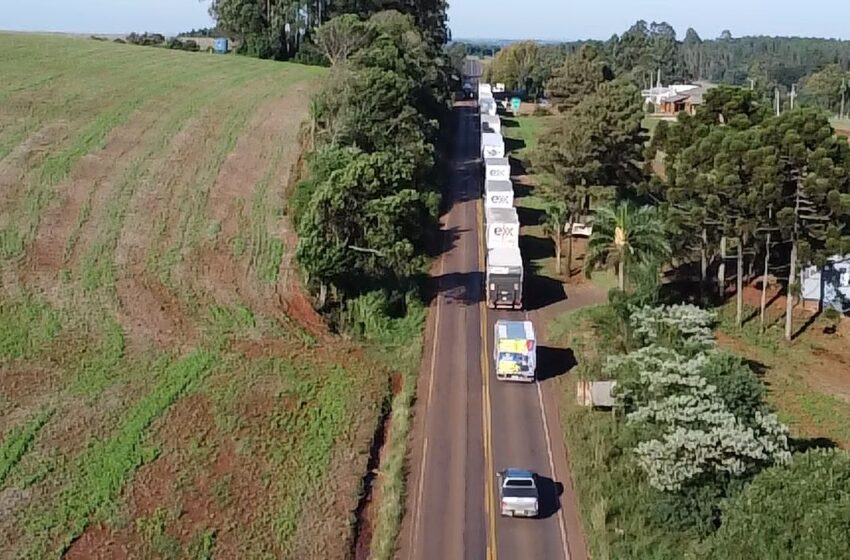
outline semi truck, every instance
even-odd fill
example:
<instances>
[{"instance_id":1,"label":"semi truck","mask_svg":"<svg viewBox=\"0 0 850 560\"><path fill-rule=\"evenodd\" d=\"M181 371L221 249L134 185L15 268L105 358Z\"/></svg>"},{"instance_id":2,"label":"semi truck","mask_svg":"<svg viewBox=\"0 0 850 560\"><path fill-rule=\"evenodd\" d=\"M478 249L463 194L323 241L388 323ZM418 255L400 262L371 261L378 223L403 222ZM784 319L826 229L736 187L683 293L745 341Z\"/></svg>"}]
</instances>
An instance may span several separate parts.
<instances>
[{"instance_id":1,"label":"semi truck","mask_svg":"<svg viewBox=\"0 0 850 560\"><path fill-rule=\"evenodd\" d=\"M498 320L494 327L494 351L495 371L497 379L510 381L535 382L536 358L536 341L533 326L530 321L518 321Z\"/></svg>"},{"instance_id":2,"label":"semi truck","mask_svg":"<svg viewBox=\"0 0 850 560\"><path fill-rule=\"evenodd\" d=\"M486 246L488 250L501 247L519 247L519 235L520 225L516 208L511 208L492 208L486 209Z\"/></svg>"},{"instance_id":3,"label":"semi truck","mask_svg":"<svg viewBox=\"0 0 850 560\"><path fill-rule=\"evenodd\" d=\"M500 133L486 132L481 133L481 151L483 158L505 158L505 146L504 139Z\"/></svg>"},{"instance_id":4,"label":"semi truck","mask_svg":"<svg viewBox=\"0 0 850 560\"><path fill-rule=\"evenodd\" d=\"M513 183L508 180L485 180L485 209L498 208L502 208L509 209L513 207L514 197Z\"/></svg>"},{"instance_id":5,"label":"semi truck","mask_svg":"<svg viewBox=\"0 0 850 560\"><path fill-rule=\"evenodd\" d=\"M489 308L522 309L524 273L522 256L519 247L500 247L488 250L485 275L486 291L486 300Z\"/></svg>"},{"instance_id":6,"label":"semi truck","mask_svg":"<svg viewBox=\"0 0 850 560\"><path fill-rule=\"evenodd\" d=\"M511 168L509 159L505 157L500 158L485 158L485 181L494 180L509 180L511 176Z\"/></svg>"},{"instance_id":7,"label":"semi truck","mask_svg":"<svg viewBox=\"0 0 850 560\"><path fill-rule=\"evenodd\" d=\"M480 117L481 128L481 132L490 132L501 133L501 118L497 115L482 114Z\"/></svg>"}]
</instances>

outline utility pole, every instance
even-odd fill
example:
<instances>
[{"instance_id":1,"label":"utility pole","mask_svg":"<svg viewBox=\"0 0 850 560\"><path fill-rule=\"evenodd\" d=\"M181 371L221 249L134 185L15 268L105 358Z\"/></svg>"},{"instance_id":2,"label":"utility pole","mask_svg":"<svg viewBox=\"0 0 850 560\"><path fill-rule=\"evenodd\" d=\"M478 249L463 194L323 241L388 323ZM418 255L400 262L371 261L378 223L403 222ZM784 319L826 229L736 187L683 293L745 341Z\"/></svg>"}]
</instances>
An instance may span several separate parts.
<instances>
[{"instance_id":1,"label":"utility pole","mask_svg":"<svg viewBox=\"0 0 850 560\"><path fill-rule=\"evenodd\" d=\"M755 79L749 78L750 86L750 91L753 91L754 89Z\"/></svg>"},{"instance_id":2,"label":"utility pole","mask_svg":"<svg viewBox=\"0 0 850 560\"><path fill-rule=\"evenodd\" d=\"M775 112L776 116L780 116L781 111L780 100L780 95L778 87L775 87L775 91L774 102Z\"/></svg>"},{"instance_id":3,"label":"utility pole","mask_svg":"<svg viewBox=\"0 0 850 560\"><path fill-rule=\"evenodd\" d=\"M844 119L845 113L845 106L846 84L846 77L842 79L841 93L840 116L839 114L840 119Z\"/></svg>"},{"instance_id":4,"label":"utility pole","mask_svg":"<svg viewBox=\"0 0 850 560\"><path fill-rule=\"evenodd\" d=\"M790 95L790 109L793 110L794 108L796 95L796 84L792 84L792 87Z\"/></svg>"}]
</instances>

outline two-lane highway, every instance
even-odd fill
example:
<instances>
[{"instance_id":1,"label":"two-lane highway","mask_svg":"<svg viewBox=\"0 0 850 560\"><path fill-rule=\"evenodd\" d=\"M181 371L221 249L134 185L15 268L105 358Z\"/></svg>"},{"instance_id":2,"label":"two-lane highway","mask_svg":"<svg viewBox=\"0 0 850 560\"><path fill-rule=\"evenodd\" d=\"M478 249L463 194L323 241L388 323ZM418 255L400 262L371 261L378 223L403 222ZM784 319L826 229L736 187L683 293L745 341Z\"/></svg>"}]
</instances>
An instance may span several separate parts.
<instances>
[{"instance_id":1,"label":"two-lane highway","mask_svg":"<svg viewBox=\"0 0 850 560\"><path fill-rule=\"evenodd\" d=\"M576 516L565 515L559 494L561 486L571 487L563 448L553 411L554 405L542 384L516 384L497 381L492 371L493 325L499 318L525 319L527 312L488 311L483 301L484 248L482 238L483 216L479 118L473 102L459 102L455 107L454 170L445 194L447 208L442 221L445 246L434 267L436 294L428 321L425 354L419 383L408 486L407 508L400 542L399 557L422 560L542 558L548 560L585 560L582 541L572 534L580 531ZM500 518L495 473L507 467L531 468L542 477L541 519Z\"/></svg>"}]
</instances>

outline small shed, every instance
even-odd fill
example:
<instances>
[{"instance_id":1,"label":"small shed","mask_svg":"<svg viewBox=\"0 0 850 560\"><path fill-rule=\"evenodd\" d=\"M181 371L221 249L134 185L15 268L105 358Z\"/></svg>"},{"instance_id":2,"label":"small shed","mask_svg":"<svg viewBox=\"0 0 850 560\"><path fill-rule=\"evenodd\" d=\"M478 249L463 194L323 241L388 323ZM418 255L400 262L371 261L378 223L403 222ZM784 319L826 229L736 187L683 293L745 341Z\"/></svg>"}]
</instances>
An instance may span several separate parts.
<instances>
[{"instance_id":1,"label":"small shed","mask_svg":"<svg viewBox=\"0 0 850 560\"><path fill-rule=\"evenodd\" d=\"M587 406L609 408L613 408L616 403L613 393L613 391L616 386L616 381L597 381L579 380L577 384L577 401L580 406Z\"/></svg>"},{"instance_id":2,"label":"small shed","mask_svg":"<svg viewBox=\"0 0 850 560\"><path fill-rule=\"evenodd\" d=\"M819 309L834 308L846 315L850 316L850 254L842 256L838 255L831 257L823 267L810 266L804 269L801 274L801 295L806 306L813 306Z\"/></svg>"},{"instance_id":3,"label":"small shed","mask_svg":"<svg viewBox=\"0 0 850 560\"><path fill-rule=\"evenodd\" d=\"M216 38L213 43L213 47L214 51L218 54L226 54L229 50L229 40L226 38Z\"/></svg>"}]
</instances>

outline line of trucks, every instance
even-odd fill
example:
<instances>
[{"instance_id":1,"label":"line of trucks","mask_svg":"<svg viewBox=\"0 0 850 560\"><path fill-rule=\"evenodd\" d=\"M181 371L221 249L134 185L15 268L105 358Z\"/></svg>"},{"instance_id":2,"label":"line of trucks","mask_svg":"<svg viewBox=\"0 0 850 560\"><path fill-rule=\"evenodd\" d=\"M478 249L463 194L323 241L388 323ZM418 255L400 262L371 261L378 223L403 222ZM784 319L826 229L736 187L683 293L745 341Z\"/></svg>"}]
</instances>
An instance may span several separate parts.
<instances>
[{"instance_id":1,"label":"line of trucks","mask_svg":"<svg viewBox=\"0 0 850 560\"><path fill-rule=\"evenodd\" d=\"M511 176L510 162L507 155L495 98L491 84L479 83L478 88L478 102L480 122L481 155L484 169L484 191L486 264L485 277L486 302L489 308L519 310L523 308L524 265L519 245L520 224L517 211L514 205L515 194ZM493 353L496 377L500 380L534 382L536 366L536 339L532 323L528 321L497 320L494 326ZM501 516L534 517L539 516L539 497L536 473L525 469L510 468L497 473Z\"/></svg>"}]
</instances>

